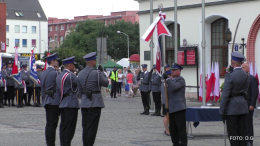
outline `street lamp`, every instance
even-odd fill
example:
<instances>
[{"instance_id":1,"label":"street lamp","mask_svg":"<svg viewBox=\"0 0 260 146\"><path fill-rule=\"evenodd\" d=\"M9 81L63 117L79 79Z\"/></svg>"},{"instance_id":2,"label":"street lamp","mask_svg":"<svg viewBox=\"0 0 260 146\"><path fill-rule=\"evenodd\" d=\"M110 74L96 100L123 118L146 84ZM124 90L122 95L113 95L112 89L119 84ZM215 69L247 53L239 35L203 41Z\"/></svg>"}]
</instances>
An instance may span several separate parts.
<instances>
[{"instance_id":1,"label":"street lamp","mask_svg":"<svg viewBox=\"0 0 260 146\"><path fill-rule=\"evenodd\" d=\"M232 39L232 33L228 27L225 33L226 39L226 41L229 43Z\"/></svg>"},{"instance_id":2,"label":"street lamp","mask_svg":"<svg viewBox=\"0 0 260 146\"><path fill-rule=\"evenodd\" d=\"M128 44L128 60L129 58L129 36L123 32L119 31L116 32L119 34L121 33L127 36Z\"/></svg>"},{"instance_id":3,"label":"street lamp","mask_svg":"<svg viewBox=\"0 0 260 146\"><path fill-rule=\"evenodd\" d=\"M243 56L244 54L244 48L246 48L246 43L244 43L244 40L246 39L243 38L241 39L243 43L239 45L241 45L243 49Z\"/></svg>"},{"instance_id":4,"label":"street lamp","mask_svg":"<svg viewBox=\"0 0 260 146\"><path fill-rule=\"evenodd\" d=\"M41 40L44 42L45 46L45 52L46 50L46 44L44 40Z\"/></svg>"}]
</instances>

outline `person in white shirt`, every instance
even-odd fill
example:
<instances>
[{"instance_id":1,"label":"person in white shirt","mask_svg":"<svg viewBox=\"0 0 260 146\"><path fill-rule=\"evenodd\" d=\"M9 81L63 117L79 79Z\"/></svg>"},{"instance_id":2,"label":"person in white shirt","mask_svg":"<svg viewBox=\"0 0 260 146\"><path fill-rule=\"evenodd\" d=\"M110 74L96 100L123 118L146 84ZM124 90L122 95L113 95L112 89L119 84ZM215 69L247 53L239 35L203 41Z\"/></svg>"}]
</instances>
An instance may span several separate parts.
<instances>
[{"instance_id":1,"label":"person in white shirt","mask_svg":"<svg viewBox=\"0 0 260 146\"><path fill-rule=\"evenodd\" d=\"M122 84L124 76L123 77L122 70L120 69L118 69L118 85L117 83L118 87L118 90L117 88L118 94L119 98L121 96Z\"/></svg>"}]
</instances>

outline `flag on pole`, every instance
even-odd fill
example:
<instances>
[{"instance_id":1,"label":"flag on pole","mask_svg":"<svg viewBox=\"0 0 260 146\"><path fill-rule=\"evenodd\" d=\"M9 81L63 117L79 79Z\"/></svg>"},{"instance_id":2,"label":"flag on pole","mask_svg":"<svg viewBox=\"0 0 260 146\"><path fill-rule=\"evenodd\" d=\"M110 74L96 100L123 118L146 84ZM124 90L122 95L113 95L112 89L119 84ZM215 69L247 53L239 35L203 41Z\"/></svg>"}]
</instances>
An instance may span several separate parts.
<instances>
[{"instance_id":1,"label":"flag on pole","mask_svg":"<svg viewBox=\"0 0 260 146\"><path fill-rule=\"evenodd\" d=\"M250 64L249 62L250 71L250 75L254 76L253 67L252 61Z\"/></svg>"},{"instance_id":2,"label":"flag on pole","mask_svg":"<svg viewBox=\"0 0 260 146\"><path fill-rule=\"evenodd\" d=\"M215 101L217 102L219 100L220 96L220 88L219 73L219 66L218 62L215 62L215 78L214 93Z\"/></svg>"},{"instance_id":3,"label":"flag on pole","mask_svg":"<svg viewBox=\"0 0 260 146\"><path fill-rule=\"evenodd\" d=\"M38 84L37 78L38 80L38 78L36 70L35 58L34 54L34 50L31 50L30 62L29 66L30 72L30 78L37 86Z\"/></svg>"},{"instance_id":4,"label":"flag on pole","mask_svg":"<svg viewBox=\"0 0 260 146\"><path fill-rule=\"evenodd\" d=\"M207 103L210 99L210 95L212 91L212 86L210 78L211 80L211 71L210 62L208 65L207 79L206 84L207 87L206 92L206 101Z\"/></svg>"},{"instance_id":5,"label":"flag on pole","mask_svg":"<svg viewBox=\"0 0 260 146\"><path fill-rule=\"evenodd\" d=\"M18 47L15 47L15 56L14 60L15 58L12 70L12 73L10 73L14 76L12 77L20 86L22 83L21 74L22 73L18 72L19 68L18 63Z\"/></svg>"},{"instance_id":6,"label":"flag on pole","mask_svg":"<svg viewBox=\"0 0 260 146\"><path fill-rule=\"evenodd\" d=\"M255 77L257 78L258 88L258 100L260 103L260 99L259 88L259 79L257 71L256 61L255 63Z\"/></svg>"},{"instance_id":7,"label":"flag on pole","mask_svg":"<svg viewBox=\"0 0 260 146\"><path fill-rule=\"evenodd\" d=\"M201 61L200 74L200 82L199 95L199 101L203 101L203 84L202 80L204 79L202 79L203 77L202 73L203 75L202 63Z\"/></svg>"},{"instance_id":8,"label":"flag on pole","mask_svg":"<svg viewBox=\"0 0 260 146\"><path fill-rule=\"evenodd\" d=\"M210 100L213 101L214 99L214 93L215 79L215 69L213 61L212 63L211 70L210 83L211 81L210 85L211 83L211 87Z\"/></svg>"},{"instance_id":9,"label":"flag on pole","mask_svg":"<svg viewBox=\"0 0 260 146\"><path fill-rule=\"evenodd\" d=\"M45 71L48 67L47 59L46 58L45 63L44 69ZM48 56L51 54L49 53L45 54Z\"/></svg>"}]
</instances>

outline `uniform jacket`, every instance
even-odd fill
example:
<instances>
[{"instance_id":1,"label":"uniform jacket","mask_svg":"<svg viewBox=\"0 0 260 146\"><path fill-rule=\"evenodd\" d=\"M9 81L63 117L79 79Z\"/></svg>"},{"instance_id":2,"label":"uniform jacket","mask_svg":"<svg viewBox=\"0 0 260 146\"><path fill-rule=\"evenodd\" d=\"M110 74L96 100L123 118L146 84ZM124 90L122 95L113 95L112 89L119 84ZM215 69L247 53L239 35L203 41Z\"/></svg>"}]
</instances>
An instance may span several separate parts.
<instances>
[{"instance_id":1,"label":"uniform jacket","mask_svg":"<svg viewBox=\"0 0 260 146\"><path fill-rule=\"evenodd\" d=\"M40 79L41 77L42 72L40 71L39 73L37 70L37 76L40 81L42 80ZM34 86L36 87L41 87L41 84L37 84L37 85Z\"/></svg>"},{"instance_id":2,"label":"uniform jacket","mask_svg":"<svg viewBox=\"0 0 260 146\"><path fill-rule=\"evenodd\" d=\"M167 88L169 104L169 113L172 113L186 109L185 89L186 84L184 78L181 76L180 76L173 79L167 79L166 84L167 82Z\"/></svg>"},{"instance_id":3,"label":"uniform jacket","mask_svg":"<svg viewBox=\"0 0 260 146\"><path fill-rule=\"evenodd\" d=\"M57 96L59 96L61 101L59 107L60 108L79 108L79 103L77 93L77 81L78 83L77 76L75 74L66 69L64 69L63 72L62 72L57 76L56 81L56 86ZM68 73L70 74L66 77L64 84L63 89L63 99L61 99L61 83L62 77L63 77L65 73L69 72ZM73 94L69 96L64 96L64 95L68 93L69 93Z\"/></svg>"},{"instance_id":4,"label":"uniform jacket","mask_svg":"<svg viewBox=\"0 0 260 146\"><path fill-rule=\"evenodd\" d=\"M3 75L2 73L4 79L6 79L7 85L8 86L14 86L15 84L15 83L14 79L10 76L12 72L12 68L8 68L8 67L3 71Z\"/></svg>"},{"instance_id":5,"label":"uniform jacket","mask_svg":"<svg viewBox=\"0 0 260 146\"><path fill-rule=\"evenodd\" d=\"M166 104L166 98L165 91L165 87L164 82L161 82L161 90L160 88L161 92L162 100L162 104ZM165 107L166 107L166 106L165 105Z\"/></svg>"},{"instance_id":6,"label":"uniform jacket","mask_svg":"<svg viewBox=\"0 0 260 146\"><path fill-rule=\"evenodd\" d=\"M250 76L250 82L249 87L247 92L248 94L248 98L247 96L248 100L248 106L252 106L255 107L256 105L256 103L258 95L258 83L257 78L251 75Z\"/></svg>"},{"instance_id":7,"label":"uniform jacket","mask_svg":"<svg viewBox=\"0 0 260 146\"><path fill-rule=\"evenodd\" d=\"M139 87L139 90L143 92L148 92L149 91L151 87L150 88L151 85L150 74L147 70L146 72L141 72L140 77L136 77L138 78L138 81L139 79L141 83Z\"/></svg>"},{"instance_id":8,"label":"uniform jacket","mask_svg":"<svg viewBox=\"0 0 260 146\"><path fill-rule=\"evenodd\" d=\"M152 91L150 92L160 92L161 90L161 75L160 77L159 73L153 73L151 77L151 82L150 89L148 89Z\"/></svg>"},{"instance_id":9,"label":"uniform jacket","mask_svg":"<svg viewBox=\"0 0 260 146\"><path fill-rule=\"evenodd\" d=\"M58 73L54 68L50 66L50 67L47 68L46 71L42 72L41 77L41 92L43 101L42 102L42 106L44 106L48 104L51 105L59 105L60 101L60 99L58 95L57 97L56 88L56 78L58 74ZM54 99L47 95L47 93L45 96L45 91L49 91L47 90L54 90Z\"/></svg>"},{"instance_id":10,"label":"uniform jacket","mask_svg":"<svg viewBox=\"0 0 260 146\"><path fill-rule=\"evenodd\" d=\"M84 69L79 72L78 77L78 91L79 95L81 98L81 108L100 107L105 107L101 93L92 94L92 95L93 98L91 102L87 97L86 94L83 94L83 88L86 87L87 91L100 91L101 87L101 86L108 87L109 83L108 79L104 73L89 66L86 66ZM88 77L88 79L86 83L87 75ZM89 74L89 77L88 75Z\"/></svg>"},{"instance_id":11,"label":"uniform jacket","mask_svg":"<svg viewBox=\"0 0 260 146\"><path fill-rule=\"evenodd\" d=\"M33 87L34 85L33 81L30 79L30 71L21 70L21 74L22 78L24 78L25 83L26 81L26 87Z\"/></svg>"},{"instance_id":12,"label":"uniform jacket","mask_svg":"<svg viewBox=\"0 0 260 146\"><path fill-rule=\"evenodd\" d=\"M4 79L3 75L4 71L1 71L2 75L2 80L0 80L0 87L4 87L4 83L3 79Z\"/></svg>"},{"instance_id":13,"label":"uniform jacket","mask_svg":"<svg viewBox=\"0 0 260 146\"><path fill-rule=\"evenodd\" d=\"M233 95L240 91L241 92L247 91L249 86L250 80L250 75L245 72L240 68L236 68L231 72L226 74L225 79L223 91L221 99L220 108L219 114L223 114L225 110L226 105L227 107L227 111L226 115L237 115L244 114L248 113L248 107L246 99L241 95L232 97L232 93ZM247 75L248 77L248 78L245 84L244 83L246 79ZM228 104L228 99L230 99L229 103ZM242 90L241 88L242 86Z\"/></svg>"}]
</instances>

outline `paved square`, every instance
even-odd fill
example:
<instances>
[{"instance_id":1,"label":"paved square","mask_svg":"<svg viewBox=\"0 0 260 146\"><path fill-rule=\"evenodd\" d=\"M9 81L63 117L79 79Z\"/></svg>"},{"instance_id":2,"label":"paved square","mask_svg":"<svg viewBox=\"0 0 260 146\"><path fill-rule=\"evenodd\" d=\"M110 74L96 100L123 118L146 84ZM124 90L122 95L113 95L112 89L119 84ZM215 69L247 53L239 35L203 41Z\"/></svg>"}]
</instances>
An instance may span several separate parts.
<instances>
[{"instance_id":1,"label":"paved square","mask_svg":"<svg viewBox=\"0 0 260 146\"><path fill-rule=\"evenodd\" d=\"M123 97L111 98L108 96L104 98L104 100L106 106L102 111L95 146L167 146L171 146L171 141L170 137L165 135L162 121L163 117L156 117L138 114L143 110L140 97L130 98ZM44 108L24 107L26 108L6 107L0 110L0 146L45 146L45 112ZM201 122L197 128L192 127L194 138L188 138L188 146L224 146L224 141L222 135L224 131L222 122ZM72 141L72 146L82 146L82 132L81 111L79 111L77 126L75 135ZM254 128L255 132L254 143L255 146L260 143L259 134L260 136L260 114L256 117L254 117ZM187 101L187 106L190 107L203 105L199 102ZM56 145L59 146L59 128L58 126L56 136ZM227 141L227 146L229 146L229 142Z\"/></svg>"}]
</instances>

